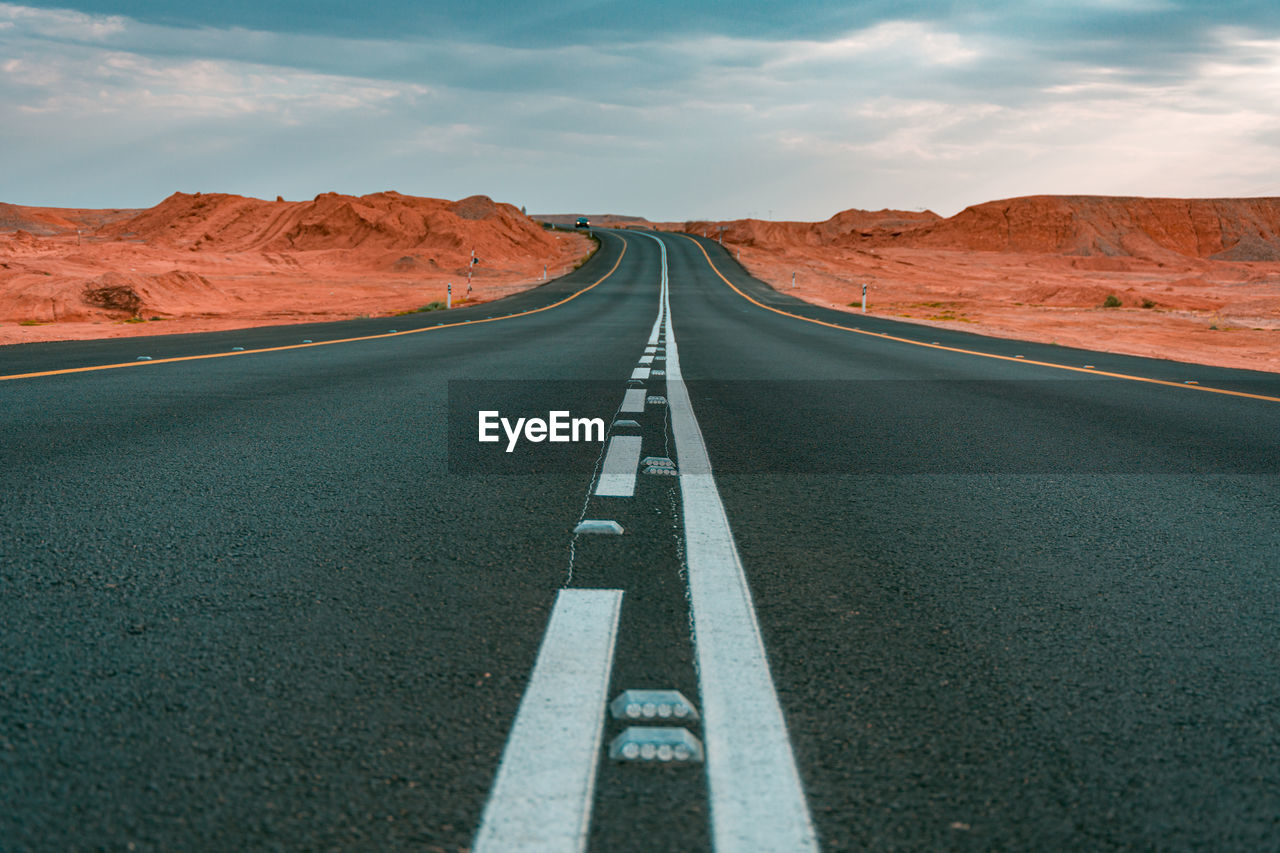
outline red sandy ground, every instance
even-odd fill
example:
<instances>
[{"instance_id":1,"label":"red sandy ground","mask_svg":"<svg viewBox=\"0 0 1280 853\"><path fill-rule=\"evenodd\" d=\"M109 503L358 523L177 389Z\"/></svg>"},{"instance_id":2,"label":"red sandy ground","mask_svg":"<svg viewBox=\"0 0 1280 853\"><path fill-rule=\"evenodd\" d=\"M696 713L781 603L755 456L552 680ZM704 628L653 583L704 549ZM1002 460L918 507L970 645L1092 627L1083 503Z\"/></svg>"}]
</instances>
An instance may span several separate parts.
<instances>
[{"instance_id":1,"label":"red sandy ground","mask_svg":"<svg viewBox=\"0 0 1280 853\"><path fill-rule=\"evenodd\" d=\"M860 311L861 284L868 284L868 314L1004 337L1222 366L1280 372L1280 199L1147 199L1088 197L1030 197L976 205L946 220L931 213L846 211L823 223L781 223L746 220L722 223L689 222L671 228L713 236L725 225L725 244L754 276L807 301L847 311ZM1111 294L1123 303L1118 308L1101 307Z\"/></svg>"},{"instance_id":2,"label":"red sandy ground","mask_svg":"<svg viewBox=\"0 0 1280 853\"><path fill-rule=\"evenodd\" d=\"M0 344L193 332L393 314L445 299L447 282L452 282L455 305L466 296L467 272L473 248L480 262L473 267L471 302L492 300L540 284L545 264L549 279L569 271L594 248L587 236L548 232L510 206L479 196L455 202L385 193L356 197L327 193L309 202L264 201L228 195L178 193L149 210L71 210L0 205Z\"/></svg>"}]
</instances>

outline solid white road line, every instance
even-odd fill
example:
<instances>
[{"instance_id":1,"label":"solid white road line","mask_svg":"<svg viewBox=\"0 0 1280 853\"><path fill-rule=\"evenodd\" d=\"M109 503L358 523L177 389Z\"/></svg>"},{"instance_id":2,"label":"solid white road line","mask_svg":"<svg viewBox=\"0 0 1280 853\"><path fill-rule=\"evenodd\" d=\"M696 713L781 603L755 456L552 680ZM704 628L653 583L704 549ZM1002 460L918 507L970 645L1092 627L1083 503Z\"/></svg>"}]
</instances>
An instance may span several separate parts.
<instances>
[{"instance_id":1,"label":"solid white road line","mask_svg":"<svg viewBox=\"0 0 1280 853\"><path fill-rule=\"evenodd\" d=\"M650 376L650 368L646 367L638 367L633 370L633 372L630 379L648 379Z\"/></svg>"},{"instance_id":2,"label":"solid white road line","mask_svg":"<svg viewBox=\"0 0 1280 853\"><path fill-rule=\"evenodd\" d=\"M658 318L665 318L667 357L667 396L679 467L690 593L701 696L714 848L719 853L770 851L816 851L818 846L756 618L744 571L712 473L705 445L681 372L670 310L666 249L661 240L648 234L662 245L662 305Z\"/></svg>"},{"instance_id":3,"label":"solid white road line","mask_svg":"<svg viewBox=\"0 0 1280 853\"><path fill-rule=\"evenodd\" d=\"M602 743L604 716L622 595L620 590L560 590L535 665L513 726L472 850L478 853L508 853L512 851L584 851Z\"/></svg>"},{"instance_id":4,"label":"solid white road line","mask_svg":"<svg viewBox=\"0 0 1280 853\"><path fill-rule=\"evenodd\" d=\"M642 441L640 436L618 435L611 438L595 493L598 496L623 497L632 497L634 492Z\"/></svg>"},{"instance_id":5,"label":"solid white road line","mask_svg":"<svg viewBox=\"0 0 1280 853\"><path fill-rule=\"evenodd\" d=\"M620 412L625 413L638 413L644 411L646 395L646 390L642 388L635 389L627 389L624 395L624 400L620 408Z\"/></svg>"}]
</instances>

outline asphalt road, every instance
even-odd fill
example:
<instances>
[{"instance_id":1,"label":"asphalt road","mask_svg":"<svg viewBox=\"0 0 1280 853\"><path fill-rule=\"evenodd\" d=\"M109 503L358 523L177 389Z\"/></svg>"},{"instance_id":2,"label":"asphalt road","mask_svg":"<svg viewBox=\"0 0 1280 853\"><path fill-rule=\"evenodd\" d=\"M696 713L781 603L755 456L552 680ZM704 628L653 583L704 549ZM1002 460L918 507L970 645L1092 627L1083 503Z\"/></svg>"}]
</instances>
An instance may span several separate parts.
<instances>
[{"instance_id":1,"label":"asphalt road","mask_svg":"<svg viewBox=\"0 0 1280 853\"><path fill-rule=\"evenodd\" d=\"M675 688L700 705L681 478L641 473L633 497L593 497L601 444L524 445L514 454L472 440L477 410L635 419L645 454L680 459L668 405L617 412L658 314L663 251L648 235L603 232L603 249L577 273L509 300L447 313L213 334L0 348L0 376L121 365L0 382L0 849L468 849L475 837L560 590L622 590L607 695L629 688ZM1280 836L1280 377L984 338L818 309L754 283L712 242L665 234L670 316L684 381L747 580L811 823L822 849L1275 849ZM590 850L729 849L711 829L707 765L610 762L600 753L587 833ZM623 536L573 536L582 517L618 520ZM678 397L654 374L644 393ZM609 718L598 734L606 745L624 726ZM704 723L737 737L730 717Z\"/></svg>"}]
</instances>

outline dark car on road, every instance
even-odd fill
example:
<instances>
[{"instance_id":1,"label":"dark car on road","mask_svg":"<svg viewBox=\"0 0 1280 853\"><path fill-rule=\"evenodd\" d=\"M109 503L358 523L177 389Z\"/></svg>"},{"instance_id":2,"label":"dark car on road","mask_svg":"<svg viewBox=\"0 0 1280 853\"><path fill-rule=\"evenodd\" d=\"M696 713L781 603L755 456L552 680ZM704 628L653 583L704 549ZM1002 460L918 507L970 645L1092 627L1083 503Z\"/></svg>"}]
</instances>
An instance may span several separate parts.
<instances>
[{"instance_id":1,"label":"dark car on road","mask_svg":"<svg viewBox=\"0 0 1280 853\"><path fill-rule=\"evenodd\" d=\"M575 228L589 228L589 222L588 218L584 217L578 217L575 222Z\"/></svg>"}]
</instances>

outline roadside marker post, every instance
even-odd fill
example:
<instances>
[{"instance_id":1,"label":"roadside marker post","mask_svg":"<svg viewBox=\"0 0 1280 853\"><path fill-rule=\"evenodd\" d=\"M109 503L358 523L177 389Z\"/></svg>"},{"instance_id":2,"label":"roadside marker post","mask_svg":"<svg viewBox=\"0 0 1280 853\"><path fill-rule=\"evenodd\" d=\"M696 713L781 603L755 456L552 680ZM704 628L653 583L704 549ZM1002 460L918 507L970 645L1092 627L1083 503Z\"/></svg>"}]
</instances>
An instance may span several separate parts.
<instances>
[{"instance_id":1,"label":"roadside marker post","mask_svg":"<svg viewBox=\"0 0 1280 853\"><path fill-rule=\"evenodd\" d=\"M447 289L446 310L451 309L452 293L452 289L451 282L447 282Z\"/></svg>"},{"instance_id":2,"label":"roadside marker post","mask_svg":"<svg viewBox=\"0 0 1280 853\"><path fill-rule=\"evenodd\" d=\"M867 306L867 284L863 282L862 287L862 303L861 307L862 313L866 314Z\"/></svg>"}]
</instances>

